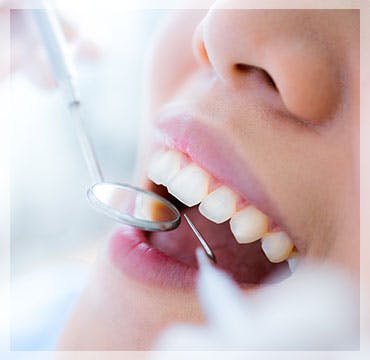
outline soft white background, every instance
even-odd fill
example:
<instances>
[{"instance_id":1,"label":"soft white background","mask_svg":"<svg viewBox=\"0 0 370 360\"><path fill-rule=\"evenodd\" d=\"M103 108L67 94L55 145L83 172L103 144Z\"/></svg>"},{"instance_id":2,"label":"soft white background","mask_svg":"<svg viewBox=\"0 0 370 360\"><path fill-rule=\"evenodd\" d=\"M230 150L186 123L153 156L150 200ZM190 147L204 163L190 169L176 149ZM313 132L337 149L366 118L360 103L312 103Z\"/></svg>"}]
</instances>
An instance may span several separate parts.
<instances>
[{"instance_id":1,"label":"soft white background","mask_svg":"<svg viewBox=\"0 0 370 360\"><path fill-rule=\"evenodd\" d=\"M59 89L43 89L28 80L21 71L11 75L11 184L11 313L12 349L48 349L55 340L61 323L83 285L85 274L94 258L97 248L114 226L113 222L91 209L87 202L85 193L91 181L80 150L74 126ZM91 136L106 179L121 182L131 181L135 163L138 129L142 114L143 68L150 39L163 12L159 10L131 10L86 6L86 2L77 1L63 14L78 30L77 44L79 38L92 40L99 47L100 57L91 61L76 59L86 127Z\"/></svg>"}]
</instances>

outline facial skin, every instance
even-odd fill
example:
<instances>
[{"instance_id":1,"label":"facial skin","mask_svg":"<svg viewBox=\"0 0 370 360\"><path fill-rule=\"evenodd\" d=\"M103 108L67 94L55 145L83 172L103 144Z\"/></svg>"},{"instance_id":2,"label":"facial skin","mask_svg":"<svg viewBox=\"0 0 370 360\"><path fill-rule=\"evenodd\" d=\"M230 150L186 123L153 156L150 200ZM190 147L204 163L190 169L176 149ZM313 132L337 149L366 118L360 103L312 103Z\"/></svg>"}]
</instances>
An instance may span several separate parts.
<instances>
[{"instance_id":1,"label":"facial skin","mask_svg":"<svg viewBox=\"0 0 370 360\"><path fill-rule=\"evenodd\" d=\"M241 166L248 165L257 177L267 196L277 209L278 219L289 231L292 237L299 239L304 244L305 256L333 262L357 275L359 266L359 15L357 10L224 10L190 11L174 12L156 40L149 61L149 76L150 96L148 108L148 121L152 121L163 106L170 103L180 103L208 116L201 118L211 126L222 129L225 139L231 140L241 159ZM94 276L71 317L58 346L62 349L119 349L124 350L149 349L161 329L174 321L202 321L202 316L194 291L162 289L137 283L117 271L109 262L104 253L98 259ZM146 165L143 161L143 173Z\"/></svg>"}]
</instances>

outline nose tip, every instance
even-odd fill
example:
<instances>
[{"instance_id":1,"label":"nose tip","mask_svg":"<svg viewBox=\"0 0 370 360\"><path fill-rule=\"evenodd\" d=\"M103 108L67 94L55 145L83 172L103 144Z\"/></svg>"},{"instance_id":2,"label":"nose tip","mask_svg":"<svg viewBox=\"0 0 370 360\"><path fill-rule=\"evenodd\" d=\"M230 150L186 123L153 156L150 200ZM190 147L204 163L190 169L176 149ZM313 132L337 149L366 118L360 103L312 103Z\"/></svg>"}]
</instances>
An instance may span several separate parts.
<instances>
[{"instance_id":1,"label":"nose tip","mask_svg":"<svg viewBox=\"0 0 370 360\"><path fill-rule=\"evenodd\" d=\"M239 56L240 39L235 40L236 33L229 21L230 16L227 16L231 10L221 9L211 9L201 21L194 31L193 35L192 44L194 57L201 66L210 66L221 81L229 83L238 84L241 78L244 78L246 71L241 71L240 65L247 67L251 65L239 60L245 59Z\"/></svg>"}]
</instances>

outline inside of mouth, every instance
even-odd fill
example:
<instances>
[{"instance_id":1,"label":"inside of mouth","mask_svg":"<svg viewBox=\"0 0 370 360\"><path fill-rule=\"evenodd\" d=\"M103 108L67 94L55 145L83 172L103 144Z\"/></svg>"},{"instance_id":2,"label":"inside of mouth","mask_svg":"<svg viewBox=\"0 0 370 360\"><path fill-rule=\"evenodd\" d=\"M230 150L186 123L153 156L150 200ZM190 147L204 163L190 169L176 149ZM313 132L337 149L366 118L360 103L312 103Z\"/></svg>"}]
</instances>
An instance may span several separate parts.
<instances>
[{"instance_id":1,"label":"inside of mouth","mask_svg":"<svg viewBox=\"0 0 370 360\"><path fill-rule=\"evenodd\" d=\"M147 234L148 242L153 246L169 256L191 267L197 268L197 264L195 254L195 249L201 246L195 235L183 218L185 212L209 244L217 259L217 266L229 273L241 285L259 284L271 281L278 281L287 277L290 273L287 262L277 263L271 263L264 254L261 248L260 241L256 241L248 244L239 244L234 238L228 222L220 224L215 224L200 214L197 205L190 208L180 202L170 194L165 187L150 182L149 189L173 203L178 209L182 216L182 222L175 230L164 232L151 232Z\"/></svg>"}]
</instances>

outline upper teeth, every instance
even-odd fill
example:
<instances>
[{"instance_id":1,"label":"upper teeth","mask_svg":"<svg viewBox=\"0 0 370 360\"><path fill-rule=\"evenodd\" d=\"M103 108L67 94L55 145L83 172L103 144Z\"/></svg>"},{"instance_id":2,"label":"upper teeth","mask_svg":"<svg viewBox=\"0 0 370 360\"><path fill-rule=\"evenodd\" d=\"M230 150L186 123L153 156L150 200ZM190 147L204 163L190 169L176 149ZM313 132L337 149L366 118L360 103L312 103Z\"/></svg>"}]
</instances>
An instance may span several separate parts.
<instances>
[{"instance_id":1,"label":"upper teeth","mask_svg":"<svg viewBox=\"0 0 370 360\"><path fill-rule=\"evenodd\" d=\"M253 205L249 205L237 211L238 195L228 187L223 185L210 192L211 175L195 164L191 162L184 166L186 158L181 152L174 150L169 150L157 153L150 165L148 175L153 182L167 186L169 192L186 205L190 207L199 204L199 210L203 216L216 223L221 223L230 219L230 228L236 240L240 243L249 243L257 240L262 239L262 249L268 259L272 262L281 262L289 258L294 246L288 235L281 231L268 233L269 218L262 212Z\"/></svg>"},{"instance_id":2,"label":"upper teeth","mask_svg":"<svg viewBox=\"0 0 370 360\"><path fill-rule=\"evenodd\" d=\"M149 167L148 175L151 180L157 184L160 185L160 184L167 185L168 181L180 170L181 162L183 156L180 152L173 150L168 151L163 151L157 153L154 159L151 163Z\"/></svg>"},{"instance_id":3,"label":"upper teeth","mask_svg":"<svg viewBox=\"0 0 370 360\"><path fill-rule=\"evenodd\" d=\"M179 171L172 178L169 182L167 186L169 192L189 207L198 204L207 196L208 192L210 177L205 171L193 163L191 163Z\"/></svg>"},{"instance_id":4,"label":"upper teeth","mask_svg":"<svg viewBox=\"0 0 370 360\"><path fill-rule=\"evenodd\" d=\"M235 213L236 209L236 205L237 195L230 189L226 186L221 186L214 191L207 195L205 199L204 198L199 207L199 211L207 218L212 221L216 223L221 223L231 218L231 216Z\"/></svg>"},{"instance_id":5,"label":"upper teeth","mask_svg":"<svg viewBox=\"0 0 370 360\"><path fill-rule=\"evenodd\" d=\"M267 257L271 262L276 263L286 260L292 252L294 246L292 242L285 232L275 232L269 233L264 235L261 241L262 243L262 249Z\"/></svg>"},{"instance_id":6,"label":"upper teeth","mask_svg":"<svg viewBox=\"0 0 370 360\"><path fill-rule=\"evenodd\" d=\"M238 242L243 243L249 243L257 240L261 238L268 230L268 217L252 205L250 205L234 214L230 222L231 230Z\"/></svg>"}]
</instances>

